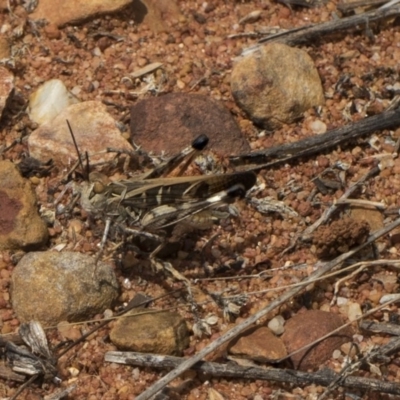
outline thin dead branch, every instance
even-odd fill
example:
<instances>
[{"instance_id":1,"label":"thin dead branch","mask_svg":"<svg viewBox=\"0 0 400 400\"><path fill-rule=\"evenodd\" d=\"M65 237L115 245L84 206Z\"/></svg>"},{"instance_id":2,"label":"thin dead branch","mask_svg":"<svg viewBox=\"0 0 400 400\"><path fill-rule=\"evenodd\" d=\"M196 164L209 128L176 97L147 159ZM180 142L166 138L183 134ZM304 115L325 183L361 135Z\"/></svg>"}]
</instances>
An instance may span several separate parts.
<instances>
[{"instance_id":1,"label":"thin dead branch","mask_svg":"<svg viewBox=\"0 0 400 400\"><path fill-rule=\"evenodd\" d=\"M212 362L199 361L190 368L195 370L216 377L234 378L271 381L288 383L296 386L313 384L327 386L333 381L340 379L340 375L329 369L324 369L315 373L311 373L294 370L274 368L248 367L244 367L232 364L224 364ZM128 352L111 351L105 354L105 361L144 367L161 368L176 368L184 362L184 358L170 356ZM380 391L378 392L400 395L400 385L397 383L386 382L382 380L351 376L348 376L339 382L341 386L354 389Z\"/></svg>"},{"instance_id":2,"label":"thin dead branch","mask_svg":"<svg viewBox=\"0 0 400 400\"><path fill-rule=\"evenodd\" d=\"M138 396L136 400L147 400L165 387L170 382L179 376L185 371L201 360L219 347L236 337L246 329L252 325L261 318L266 316L272 311L292 298L297 294L304 289L313 281L317 278L322 276L333 270L339 266L347 259L355 254L359 251L372 243L380 237L386 234L398 226L400 226L400 217L393 222L370 236L367 241L346 253L339 256L335 259L329 262L318 265L313 274L303 280L303 285L287 291L267 306L227 332L216 340L204 348L197 354L181 363L178 367L170 372Z\"/></svg>"},{"instance_id":3,"label":"thin dead branch","mask_svg":"<svg viewBox=\"0 0 400 400\"><path fill-rule=\"evenodd\" d=\"M340 3L337 5L337 9L342 13L344 14L348 14L355 11L358 8L362 8L362 9L375 7L380 6L388 2L386 1L388 0L358 0L360 1L344 2Z\"/></svg>"},{"instance_id":4,"label":"thin dead branch","mask_svg":"<svg viewBox=\"0 0 400 400\"><path fill-rule=\"evenodd\" d=\"M382 8L360 14L347 17L341 19L337 19L327 22L298 28L264 38L260 39L256 45L243 50L242 55L245 55L258 49L259 46L267 43L274 42L284 43L291 46L309 44L314 44L316 40L323 38L336 33L344 34L345 31L350 28L360 30L368 28L371 23L382 20L396 17L400 15L400 8L397 4L392 7L386 8Z\"/></svg>"},{"instance_id":5,"label":"thin dead branch","mask_svg":"<svg viewBox=\"0 0 400 400\"><path fill-rule=\"evenodd\" d=\"M323 134L304 139L293 143L289 143L277 146L267 149L260 150L245 154L230 157L230 162L234 165L238 165L249 164L253 166L251 170L258 170L270 167L304 157L323 152L336 146L346 144L350 141L360 137L368 135L381 130L393 128L400 126L400 107L393 110L388 110L378 115L372 116L339 128L331 130Z\"/></svg>"}]
</instances>

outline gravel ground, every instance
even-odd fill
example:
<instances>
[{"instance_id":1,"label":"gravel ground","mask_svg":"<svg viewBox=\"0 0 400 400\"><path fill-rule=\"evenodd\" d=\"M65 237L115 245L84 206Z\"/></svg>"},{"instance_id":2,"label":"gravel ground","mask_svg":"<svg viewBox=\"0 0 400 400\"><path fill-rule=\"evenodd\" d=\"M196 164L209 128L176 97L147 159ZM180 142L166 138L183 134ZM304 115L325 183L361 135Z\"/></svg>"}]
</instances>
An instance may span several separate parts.
<instances>
[{"instance_id":1,"label":"gravel ground","mask_svg":"<svg viewBox=\"0 0 400 400\"><path fill-rule=\"evenodd\" d=\"M233 114L252 149L261 149L310 137L316 120L332 129L381 111L390 104L391 96L386 88L399 80L400 34L398 22L389 21L374 31L373 37L360 33L342 32L305 49L311 56L319 72L325 93L326 103L318 113L311 110L298 122L270 132L260 132L235 104L230 91L230 74L234 58L245 48L256 42L252 35L228 39L228 35L261 31L269 27L287 29L330 20L337 7L336 2L329 2L317 9L293 8L271 1L236 1L214 0L209 3L194 0L177 2L184 18L165 32L155 33L144 24L137 24L129 12L100 17L76 26L67 26L59 30L52 26L45 27L26 25L18 38L15 32L27 18L22 7L0 13L2 29L6 31L15 52L13 71L15 75L16 99L13 104L14 113L3 118L0 140L7 145L31 132L34 127L23 110L29 96L42 82L58 77L81 100L103 100L112 115L129 129L127 113L138 97L132 93L140 91L123 77L151 62L163 61L167 79L162 92L188 92L202 94L223 102ZM198 235L189 235L177 257L172 260L174 267L189 278L200 278L196 284L206 293L229 290L229 294L249 293L249 299L236 322L224 322L220 309L213 303L206 303L199 311L203 318L211 313L220 317L210 337L197 338L193 336L186 355L194 354L227 330L276 298L279 292L264 290L298 282L310 273L317 259L315 246L304 245L282 254L296 236L319 217L325 209L343 194L344 188L308 200L314 186L312 180L326 168L340 162L347 165L346 186L356 181L369 170L375 159L395 151L394 143L400 135L399 130L377 132L375 142L363 139L314 157L260 172L259 179L266 186L256 197L278 199L299 213L299 217L289 217L275 213L263 215L244 202L239 202L240 217L225 221ZM77 383L77 387L69 399L132 399L163 375L154 370L104 363L104 352L116 349L107 338L109 326L102 329L59 360L59 368L65 384ZM177 396L187 399L208 399L212 388L228 399L313 398L324 389L316 386L297 388L258 381L207 379L188 373L172 383L177 388L189 379L193 381ZM141 264L141 278L138 277L137 264L129 255L118 255L115 266L122 288L118 306L127 302L139 291L156 298L181 285L153 274ZM376 267L346 284L339 295L364 307L377 305L382 294L398 290L398 285L386 286L381 277L396 274L395 270ZM373 202L382 202L389 208L399 208L400 164L396 158L391 166L367 182L359 197ZM3 334L12 332L20 326L10 304L10 280L16 255L2 251L0 259L1 330ZM278 311L287 318L303 308L328 310L348 316L345 306L328 307L333 294L333 280L328 280L314 289L309 296L301 296ZM76 244L71 237L67 248L96 255L102 226L95 231L86 230L82 241ZM60 181L63 171L54 170L49 178L32 178L40 203L48 203L48 190ZM178 307L178 311L191 324L194 318L184 299L177 295L158 300L154 307L164 309ZM201 248L215 233L219 233L206 259L217 275L234 279L205 280ZM397 259L400 246L394 234L391 241L387 236L378 242L379 258ZM55 391L57 387L50 382L40 386L31 386L19 397L33 400ZM49 228L51 247L63 241L70 222L64 218L55 227ZM18 162L28 149L23 141L5 154L5 158ZM244 257L247 265L239 271L217 269L238 256ZM397 306L393 305L373 316L379 321L399 318ZM385 380L396 381L400 375L398 363L395 358L385 369ZM367 335L360 344L361 350L386 341L383 335ZM6 398L14 395L19 384L0 381L0 396ZM254 10L261 10L261 16L255 23L239 24L239 20ZM58 329L50 329L47 333L52 346L60 342ZM326 365L338 371L341 363L331 359ZM79 210L74 217L78 224L87 217ZM268 279L260 279L258 273L271 269ZM77 327L84 333L91 326L88 322ZM105 255L112 259L110 243ZM366 376L376 377L370 372L362 372ZM107 32L101 37L92 32ZM252 277L237 279L238 274ZM145 92L140 98L152 96ZM61 186L53 195L60 193Z\"/></svg>"}]
</instances>

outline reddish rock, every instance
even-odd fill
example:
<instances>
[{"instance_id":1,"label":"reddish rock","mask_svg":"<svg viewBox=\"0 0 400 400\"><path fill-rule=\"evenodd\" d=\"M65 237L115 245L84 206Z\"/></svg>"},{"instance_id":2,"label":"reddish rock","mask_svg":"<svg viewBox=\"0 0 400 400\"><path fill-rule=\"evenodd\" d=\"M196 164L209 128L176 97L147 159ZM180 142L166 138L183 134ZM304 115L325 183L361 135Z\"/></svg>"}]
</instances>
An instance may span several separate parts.
<instances>
[{"instance_id":1,"label":"reddish rock","mask_svg":"<svg viewBox=\"0 0 400 400\"><path fill-rule=\"evenodd\" d=\"M16 166L9 161L0 161L0 250L8 249L12 250L27 249L35 246L39 247L47 241L48 235L46 224L40 217L37 210L36 197L30 182L21 176Z\"/></svg>"},{"instance_id":2,"label":"reddish rock","mask_svg":"<svg viewBox=\"0 0 400 400\"><path fill-rule=\"evenodd\" d=\"M259 362L270 362L284 358L287 354L285 346L281 339L274 335L270 329L266 327L256 327L247 331L239 337L229 349L229 353L233 355Z\"/></svg>"},{"instance_id":3,"label":"reddish rock","mask_svg":"<svg viewBox=\"0 0 400 400\"><path fill-rule=\"evenodd\" d=\"M156 154L160 154L164 151L169 155L175 154L179 150L189 145L199 134L206 134L210 139L209 148L224 155L230 155L248 152L250 148L229 111L220 103L202 95L178 93L173 93L155 98L151 98L140 101L131 108L131 128L132 138L135 143L141 146L147 151L152 151Z\"/></svg>"},{"instance_id":4,"label":"reddish rock","mask_svg":"<svg viewBox=\"0 0 400 400\"><path fill-rule=\"evenodd\" d=\"M333 313L316 310L309 310L298 314L286 322L285 328L285 332L282 336L282 339L285 344L289 354L313 342L340 327L344 322L340 316ZM301 370L315 370L331 357L334 350L339 349L341 345L352 340L352 329L347 327L311 347L301 351L291 356L294 367Z\"/></svg>"},{"instance_id":5,"label":"reddish rock","mask_svg":"<svg viewBox=\"0 0 400 400\"><path fill-rule=\"evenodd\" d=\"M59 0L41 0L34 12L30 15L31 19L36 20L44 19L51 23L60 27L70 23L77 23L82 22L88 18L117 11L131 3L131 0L92 0L88 1L72 0L67 1Z\"/></svg>"}]
</instances>

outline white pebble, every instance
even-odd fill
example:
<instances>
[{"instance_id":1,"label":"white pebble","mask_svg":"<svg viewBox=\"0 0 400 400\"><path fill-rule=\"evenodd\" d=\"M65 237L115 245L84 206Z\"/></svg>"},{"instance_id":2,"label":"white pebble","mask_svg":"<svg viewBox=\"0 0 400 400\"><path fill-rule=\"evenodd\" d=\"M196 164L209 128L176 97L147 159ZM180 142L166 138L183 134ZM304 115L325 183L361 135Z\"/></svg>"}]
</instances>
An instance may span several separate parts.
<instances>
[{"instance_id":1,"label":"white pebble","mask_svg":"<svg viewBox=\"0 0 400 400\"><path fill-rule=\"evenodd\" d=\"M333 351L332 358L335 359L339 359L341 356L341 351L337 349Z\"/></svg>"},{"instance_id":2,"label":"white pebble","mask_svg":"<svg viewBox=\"0 0 400 400\"><path fill-rule=\"evenodd\" d=\"M327 131L327 127L325 123L319 120L314 120L310 125L310 127L311 129L314 134L322 134L326 132Z\"/></svg>"},{"instance_id":3,"label":"white pebble","mask_svg":"<svg viewBox=\"0 0 400 400\"><path fill-rule=\"evenodd\" d=\"M58 79L53 79L46 82L42 85L30 96L29 101L28 113L31 120L32 120L40 125L45 122L50 121L70 105L79 102L77 98L69 92L62 81Z\"/></svg>"},{"instance_id":4,"label":"white pebble","mask_svg":"<svg viewBox=\"0 0 400 400\"><path fill-rule=\"evenodd\" d=\"M354 321L356 320L362 316L362 313L361 308L359 304L354 302L350 302L348 306L348 311L347 309L348 315L348 317L350 321Z\"/></svg>"},{"instance_id":5,"label":"white pebble","mask_svg":"<svg viewBox=\"0 0 400 400\"><path fill-rule=\"evenodd\" d=\"M268 327L273 333L277 335L281 335L284 331L284 325L285 321L283 317L279 315L275 317L268 322Z\"/></svg>"},{"instance_id":6,"label":"white pebble","mask_svg":"<svg viewBox=\"0 0 400 400\"><path fill-rule=\"evenodd\" d=\"M337 297L337 304L339 307L342 306L346 305L348 303L348 299L344 297Z\"/></svg>"}]
</instances>

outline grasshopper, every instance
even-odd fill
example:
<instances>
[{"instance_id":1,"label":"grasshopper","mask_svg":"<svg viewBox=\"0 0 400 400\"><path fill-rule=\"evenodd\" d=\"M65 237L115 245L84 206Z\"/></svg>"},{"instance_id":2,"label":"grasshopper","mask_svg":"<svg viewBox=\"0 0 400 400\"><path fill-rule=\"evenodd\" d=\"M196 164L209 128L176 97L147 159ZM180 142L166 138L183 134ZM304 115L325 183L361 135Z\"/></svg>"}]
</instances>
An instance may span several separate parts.
<instances>
[{"instance_id":1,"label":"grasshopper","mask_svg":"<svg viewBox=\"0 0 400 400\"><path fill-rule=\"evenodd\" d=\"M200 221L210 219L210 213L214 209L233 202L238 198L244 197L246 193L256 182L256 175L251 171L198 176L169 176L173 173L181 175L190 163L207 145L209 138L205 135L201 135L193 141L192 145L186 148L162 164L145 173L134 176L129 179L112 182L103 187L100 193L95 193L93 184L87 187L81 198L81 203L86 210L92 213L100 213L106 217L106 227L100 247L104 246L110 225L112 221L123 223L125 231L157 240L161 243L150 255L150 259L154 265L159 267L160 263L155 256L165 243L156 233L181 222L188 222L200 228L201 223L196 224L196 215ZM181 275L173 271L174 275L182 279ZM166 269L171 270L172 266Z\"/></svg>"}]
</instances>

